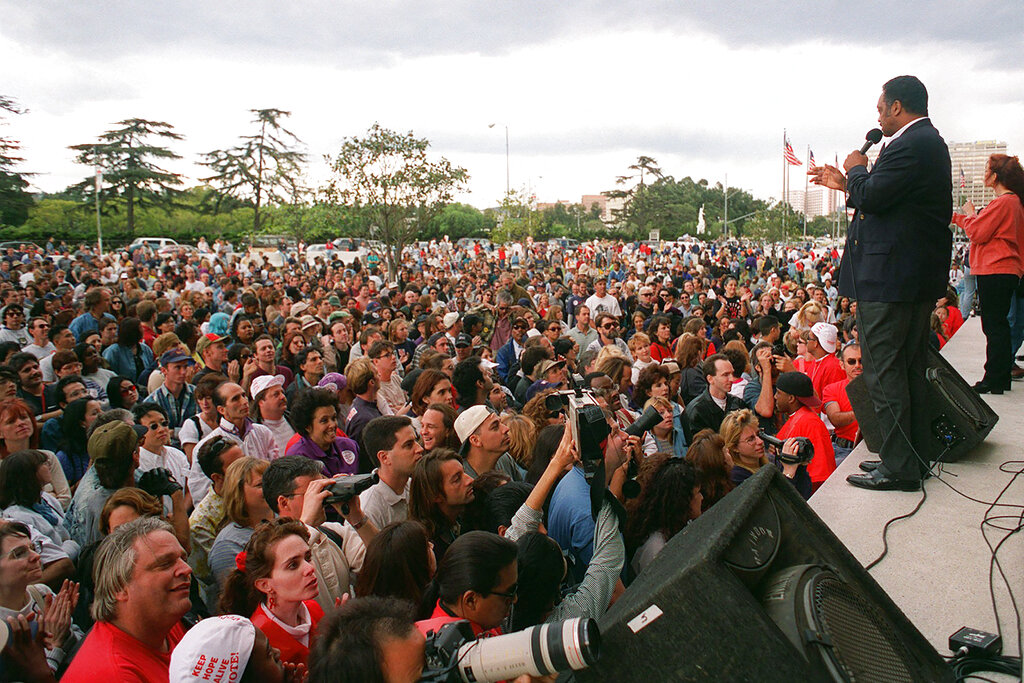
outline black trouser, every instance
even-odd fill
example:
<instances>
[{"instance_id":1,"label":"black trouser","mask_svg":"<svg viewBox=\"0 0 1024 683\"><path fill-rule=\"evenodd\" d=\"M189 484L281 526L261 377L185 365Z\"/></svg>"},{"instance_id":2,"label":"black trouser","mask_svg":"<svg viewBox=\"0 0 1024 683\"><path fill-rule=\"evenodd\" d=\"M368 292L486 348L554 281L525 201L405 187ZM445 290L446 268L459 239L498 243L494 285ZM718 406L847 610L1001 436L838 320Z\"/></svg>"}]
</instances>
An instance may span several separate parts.
<instances>
[{"instance_id":1,"label":"black trouser","mask_svg":"<svg viewBox=\"0 0 1024 683\"><path fill-rule=\"evenodd\" d=\"M934 306L932 302L910 302L892 303L857 301L857 328L862 351L863 374L876 414L883 440L879 455L881 459L880 474L900 479L920 479L935 454L931 452L927 408L928 388L925 376L931 312Z\"/></svg>"},{"instance_id":2,"label":"black trouser","mask_svg":"<svg viewBox=\"0 0 1024 683\"><path fill-rule=\"evenodd\" d=\"M1011 348L1011 335L1008 317L1011 300L1020 280L1016 275L1008 274L976 275L983 333L986 337L986 356L984 382L993 387L1009 389L1011 380L1011 371L1015 350Z\"/></svg>"}]
</instances>

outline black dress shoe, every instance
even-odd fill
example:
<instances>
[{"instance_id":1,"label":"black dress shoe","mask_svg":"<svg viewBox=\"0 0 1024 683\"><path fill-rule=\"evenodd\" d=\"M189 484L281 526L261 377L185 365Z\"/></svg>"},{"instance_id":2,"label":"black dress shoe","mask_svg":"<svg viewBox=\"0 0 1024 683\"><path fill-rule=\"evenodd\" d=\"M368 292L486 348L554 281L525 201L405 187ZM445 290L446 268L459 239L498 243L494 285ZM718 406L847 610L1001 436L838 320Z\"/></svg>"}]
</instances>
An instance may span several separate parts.
<instances>
[{"instance_id":1,"label":"black dress shoe","mask_svg":"<svg viewBox=\"0 0 1024 683\"><path fill-rule=\"evenodd\" d=\"M915 491L920 490L921 482L917 480L904 480L891 478L881 475L876 472L861 474L852 474L847 476L847 481L851 484L858 487L870 490L886 491L890 490L911 491Z\"/></svg>"},{"instance_id":2,"label":"black dress shoe","mask_svg":"<svg viewBox=\"0 0 1024 683\"><path fill-rule=\"evenodd\" d=\"M866 460L859 463L859 467L862 471L867 472L874 472L881 463L881 460Z\"/></svg>"},{"instance_id":3,"label":"black dress shoe","mask_svg":"<svg viewBox=\"0 0 1024 683\"><path fill-rule=\"evenodd\" d=\"M991 385L983 381L981 381L972 386L978 394L989 394L1000 395L1004 393L1004 388L1000 386Z\"/></svg>"}]
</instances>

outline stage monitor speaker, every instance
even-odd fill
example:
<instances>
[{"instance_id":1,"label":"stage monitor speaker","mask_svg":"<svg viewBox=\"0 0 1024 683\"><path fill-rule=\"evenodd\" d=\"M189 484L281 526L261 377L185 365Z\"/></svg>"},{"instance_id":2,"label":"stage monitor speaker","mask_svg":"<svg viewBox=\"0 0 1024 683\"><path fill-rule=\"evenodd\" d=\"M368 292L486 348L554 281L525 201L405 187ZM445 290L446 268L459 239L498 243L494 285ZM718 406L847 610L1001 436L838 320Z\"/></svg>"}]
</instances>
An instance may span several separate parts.
<instances>
[{"instance_id":1,"label":"stage monitor speaker","mask_svg":"<svg viewBox=\"0 0 1024 683\"><path fill-rule=\"evenodd\" d=\"M926 377L929 388L929 400L925 408L929 413L930 439L922 456L932 460L951 462L958 460L987 437L998 420L998 416L936 349L929 347ZM848 384L847 392L865 443L872 453L879 453L884 438L879 426L876 413L862 375Z\"/></svg>"},{"instance_id":2,"label":"stage monitor speaker","mask_svg":"<svg viewBox=\"0 0 1024 683\"><path fill-rule=\"evenodd\" d=\"M649 683L699 681L816 681L953 681L953 676L943 659L803 500L788 480L773 466L766 466L675 536L601 619L602 655L593 668L575 673L575 682Z\"/></svg>"}]
</instances>

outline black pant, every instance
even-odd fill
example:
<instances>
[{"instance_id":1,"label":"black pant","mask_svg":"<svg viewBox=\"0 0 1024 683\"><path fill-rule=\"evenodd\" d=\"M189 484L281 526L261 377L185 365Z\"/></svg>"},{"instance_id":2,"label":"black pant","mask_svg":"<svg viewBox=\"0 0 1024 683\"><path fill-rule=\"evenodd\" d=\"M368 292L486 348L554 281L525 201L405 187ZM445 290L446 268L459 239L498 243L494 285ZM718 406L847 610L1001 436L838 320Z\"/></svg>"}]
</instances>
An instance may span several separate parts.
<instances>
[{"instance_id":1,"label":"black pant","mask_svg":"<svg viewBox=\"0 0 1024 683\"><path fill-rule=\"evenodd\" d=\"M910 302L892 303L857 301L857 328L862 351L863 374L876 414L883 440L879 455L881 459L880 474L900 479L919 479L937 454L931 451L927 410L928 388L925 374L927 367L927 351L933 302Z\"/></svg>"},{"instance_id":2,"label":"black pant","mask_svg":"<svg viewBox=\"0 0 1024 683\"><path fill-rule=\"evenodd\" d=\"M1020 281L1016 275L1008 274L976 275L983 333L986 337L986 356L984 382L993 387L1010 388L1014 351L1011 347L1011 335L1008 316L1012 296Z\"/></svg>"}]
</instances>

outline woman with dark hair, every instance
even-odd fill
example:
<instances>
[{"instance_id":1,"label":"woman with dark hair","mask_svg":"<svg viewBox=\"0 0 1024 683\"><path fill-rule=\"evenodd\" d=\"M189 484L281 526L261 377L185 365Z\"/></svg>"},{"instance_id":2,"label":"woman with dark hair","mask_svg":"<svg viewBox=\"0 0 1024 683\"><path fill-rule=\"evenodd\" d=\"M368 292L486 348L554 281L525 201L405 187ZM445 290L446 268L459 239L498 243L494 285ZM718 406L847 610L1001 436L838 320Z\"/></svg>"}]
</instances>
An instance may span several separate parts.
<instances>
[{"instance_id":1,"label":"woman with dark hair","mask_svg":"<svg viewBox=\"0 0 1024 683\"><path fill-rule=\"evenodd\" d=\"M300 439L294 442L287 448L286 455L298 455L316 460L323 464L325 473L331 476L339 474L354 474L358 472L359 461L358 454L358 445L354 440L339 436L337 431L338 421L338 406L336 393L326 388L313 388L297 393L290 414L291 421Z\"/></svg>"},{"instance_id":2,"label":"woman with dark hair","mask_svg":"<svg viewBox=\"0 0 1024 683\"><path fill-rule=\"evenodd\" d=\"M38 450L29 449L7 456L0 464L0 514L7 519L21 522L34 528L62 549L74 561L77 557L81 548L71 537L64 523L64 512L57 499L42 490L50 481L50 472L45 454Z\"/></svg>"},{"instance_id":3,"label":"woman with dark hair","mask_svg":"<svg viewBox=\"0 0 1024 683\"><path fill-rule=\"evenodd\" d=\"M130 317L122 320L119 326L117 342L104 350L102 355L114 372L129 379L138 386L143 386L149 373L156 365L153 352L148 345L142 343L143 335L139 318Z\"/></svg>"},{"instance_id":4,"label":"woman with dark hair","mask_svg":"<svg viewBox=\"0 0 1024 683\"><path fill-rule=\"evenodd\" d=\"M299 372L296 362L295 356L307 345L305 339L300 331L293 331L285 334L280 350L279 364L288 367L294 374Z\"/></svg>"},{"instance_id":5,"label":"woman with dark hair","mask_svg":"<svg viewBox=\"0 0 1024 683\"><path fill-rule=\"evenodd\" d=\"M134 383L128 378L121 376L114 376L107 382L106 391L110 408L122 408L130 411L139 401L139 394L138 389Z\"/></svg>"},{"instance_id":6,"label":"woman with dark hair","mask_svg":"<svg viewBox=\"0 0 1024 683\"><path fill-rule=\"evenodd\" d=\"M723 438L716 432L710 429L704 429L697 433L688 449L686 458L695 468L702 496L702 511L705 511L731 491L735 486L731 478L731 474L734 464L729 453L725 448Z\"/></svg>"},{"instance_id":7,"label":"woman with dark hair","mask_svg":"<svg viewBox=\"0 0 1024 683\"><path fill-rule=\"evenodd\" d=\"M454 428L454 424L457 417L455 410L450 403L430 403L421 418L420 423L420 437L425 451L429 451L435 448L443 448L458 450L461 446Z\"/></svg>"},{"instance_id":8,"label":"woman with dark hair","mask_svg":"<svg viewBox=\"0 0 1024 683\"><path fill-rule=\"evenodd\" d=\"M452 404L452 384L449 376L439 370L433 369L423 369L417 377L410 396L410 413L416 433L420 433L422 425L421 420L428 407L434 403L443 403Z\"/></svg>"},{"instance_id":9,"label":"woman with dark hair","mask_svg":"<svg viewBox=\"0 0 1024 683\"><path fill-rule=\"evenodd\" d=\"M705 356L705 341L698 336L692 334L683 336L677 344L676 359L681 372L679 393L684 405L688 403L701 394L707 389L707 381L700 366L701 362ZM703 324L698 321L698 326Z\"/></svg>"},{"instance_id":10,"label":"woman with dark hair","mask_svg":"<svg viewBox=\"0 0 1024 683\"><path fill-rule=\"evenodd\" d=\"M221 613L248 616L256 627L265 634L271 647L279 649L281 661L290 664L306 664L318 624L324 613L316 601L319 591L309 544L309 533L302 522L286 519L276 519L258 525L235 561L236 567L228 575L219 604Z\"/></svg>"},{"instance_id":11,"label":"woman with dark hair","mask_svg":"<svg viewBox=\"0 0 1024 683\"><path fill-rule=\"evenodd\" d=\"M88 469L90 461L87 446L89 428L103 411L99 401L89 398L75 399L65 407L61 422L63 437L60 448L56 454L70 487L74 488Z\"/></svg>"},{"instance_id":12,"label":"woman with dark hair","mask_svg":"<svg viewBox=\"0 0 1024 683\"><path fill-rule=\"evenodd\" d=\"M238 314L232 322L231 331L231 335L237 343L250 346L255 336L255 327L250 317L245 314Z\"/></svg>"},{"instance_id":13,"label":"woman with dark hair","mask_svg":"<svg viewBox=\"0 0 1024 683\"><path fill-rule=\"evenodd\" d=\"M637 410L642 412L647 401L652 398L668 398L670 375L668 369L659 363L645 366L640 372L633 393L633 403Z\"/></svg>"},{"instance_id":14,"label":"woman with dark hair","mask_svg":"<svg viewBox=\"0 0 1024 683\"><path fill-rule=\"evenodd\" d=\"M962 213L954 213L952 222L963 228L970 240L970 274L976 276L982 326L986 339L986 359L983 379L973 386L980 393L1000 394L1011 389L1011 374L1016 349L1011 347L1011 333L1007 316L1014 293L1018 292L1024 270L1024 171L1017 157L1010 157L1004 154L995 154L989 157L984 176L984 184L995 191L996 196L979 215L970 201L964 204Z\"/></svg>"},{"instance_id":15,"label":"woman with dark hair","mask_svg":"<svg viewBox=\"0 0 1024 683\"><path fill-rule=\"evenodd\" d=\"M366 548L365 557L356 583L355 594L360 597L371 595L402 598L416 604L420 603L424 590L436 571L436 559L425 526L417 521L409 520L390 524L380 530Z\"/></svg>"},{"instance_id":16,"label":"woman with dark hair","mask_svg":"<svg viewBox=\"0 0 1024 683\"><path fill-rule=\"evenodd\" d=\"M566 430L565 424L556 424L545 427L538 432L532 453L531 463L525 478L526 482L536 485L539 481L557 450Z\"/></svg>"},{"instance_id":17,"label":"woman with dark hair","mask_svg":"<svg viewBox=\"0 0 1024 683\"><path fill-rule=\"evenodd\" d=\"M444 624L463 619L468 620L475 636L482 637L502 634L501 624L508 616L517 598L518 575L517 560L517 548L514 543L495 534L482 531L470 531L458 537L450 546L440 562L434 577L428 585L421 602L420 613L424 620L416 623L423 634L430 630L436 631Z\"/></svg>"},{"instance_id":18,"label":"woman with dark hair","mask_svg":"<svg viewBox=\"0 0 1024 683\"><path fill-rule=\"evenodd\" d=\"M632 553L631 570L636 575L640 574L675 534L682 530L689 522L701 514L701 495L695 468L684 459L659 454L647 458L644 464L648 466L639 496L632 505L625 532L628 551Z\"/></svg>"}]
</instances>

